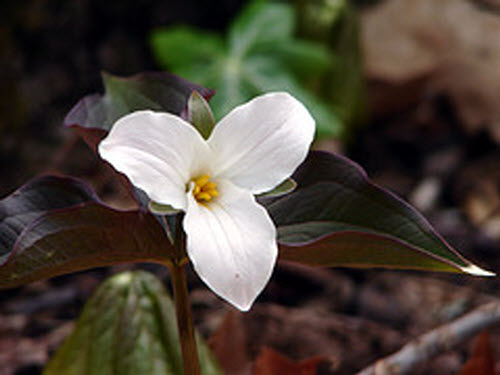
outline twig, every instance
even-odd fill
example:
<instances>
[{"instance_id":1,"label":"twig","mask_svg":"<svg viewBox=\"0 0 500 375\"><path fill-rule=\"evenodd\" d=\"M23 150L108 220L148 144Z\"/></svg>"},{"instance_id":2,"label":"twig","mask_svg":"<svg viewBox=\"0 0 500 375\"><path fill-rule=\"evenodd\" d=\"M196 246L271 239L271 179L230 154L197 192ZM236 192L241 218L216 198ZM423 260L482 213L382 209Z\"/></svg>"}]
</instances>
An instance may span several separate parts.
<instances>
[{"instance_id":1,"label":"twig","mask_svg":"<svg viewBox=\"0 0 500 375\"><path fill-rule=\"evenodd\" d=\"M496 301L481 306L470 313L450 323L437 328L410 342L397 352L385 358L379 360L372 365L359 372L357 375L399 375L408 374L418 365L428 360L441 353L452 349L464 341L472 337L480 331L490 326L500 322L500 301Z\"/></svg>"}]
</instances>

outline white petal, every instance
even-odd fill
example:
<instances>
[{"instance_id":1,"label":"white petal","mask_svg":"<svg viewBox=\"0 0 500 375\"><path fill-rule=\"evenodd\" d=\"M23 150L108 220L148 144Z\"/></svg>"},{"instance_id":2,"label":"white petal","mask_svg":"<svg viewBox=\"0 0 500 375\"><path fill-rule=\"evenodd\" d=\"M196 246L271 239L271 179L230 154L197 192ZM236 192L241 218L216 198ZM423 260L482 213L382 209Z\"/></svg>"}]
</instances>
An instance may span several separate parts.
<instances>
[{"instance_id":1,"label":"white petal","mask_svg":"<svg viewBox=\"0 0 500 375\"><path fill-rule=\"evenodd\" d=\"M315 128L314 120L306 108L297 100L287 93L279 92L260 96L234 109L217 124L208 141L216 157L216 163L214 167L215 174L257 194L270 190L289 177L305 158L314 136Z\"/></svg>"},{"instance_id":2,"label":"white petal","mask_svg":"<svg viewBox=\"0 0 500 375\"><path fill-rule=\"evenodd\" d=\"M188 255L196 271L203 281L217 294L231 303L242 311L247 311L269 280L277 257L276 230L266 210L256 202L252 194L228 182L218 180L217 185L219 195L215 200L205 205L197 203L192 194L188 192L188 209L182 225L187 235L187 247Z\"/></svg>"},{"instance_id":3,"label":"white petal","mask_svg":"<svg viewBox=\"0 0 500 375\"><path fill-rule=\"evenodd\" d=\"M115 123L107 137L99 145L99 154L119 171L125 174L134 185L142 189L153 201L163 204L169 204L176 208L185 210L187 206L185 189L189 179L200 173L209 173L207 165L211 158L211 150L198 132L189 124L173 114L148 111L138 111L121 118Z\"/></svg>"}]
</instances>

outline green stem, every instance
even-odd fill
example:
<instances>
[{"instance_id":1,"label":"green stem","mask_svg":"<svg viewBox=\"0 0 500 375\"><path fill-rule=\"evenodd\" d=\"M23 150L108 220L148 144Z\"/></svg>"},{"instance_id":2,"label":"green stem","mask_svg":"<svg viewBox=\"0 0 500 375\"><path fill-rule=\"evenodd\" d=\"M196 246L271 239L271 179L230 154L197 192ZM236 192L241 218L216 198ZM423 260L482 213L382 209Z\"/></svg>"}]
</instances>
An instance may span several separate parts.
<instances>
[{"instance_id":1,"label":"green stem","mask_svg":"<svg viewBox=\"0 0 500 375\"><path fill-rule=\"evenodd\" d=\"M176 312L178 329L182 351L184 370L185 375L200 375L200 369L191 312L188 296L188 294L185 265L174 264L171 268L171 276L173 287Z\"/></svg>"}]
</instances>

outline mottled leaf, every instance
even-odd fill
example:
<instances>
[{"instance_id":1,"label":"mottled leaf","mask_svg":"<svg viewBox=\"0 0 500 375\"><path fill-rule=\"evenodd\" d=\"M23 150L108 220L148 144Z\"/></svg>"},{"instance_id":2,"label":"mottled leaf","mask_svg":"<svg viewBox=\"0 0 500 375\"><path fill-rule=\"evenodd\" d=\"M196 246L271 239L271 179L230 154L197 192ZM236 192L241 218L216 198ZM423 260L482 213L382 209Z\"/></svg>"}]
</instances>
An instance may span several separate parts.
<instances>
[{"instance_id":1,"label":"mottled leaf","mask_svg":"<svg viewBox=\"0 0 500 375\"><path fill-rule=\"evenodd\" d=\"M168 263L172 248L164 230L157 219L150 213L144 210L126 211L119 211L102 204L89 187L80 181L69 178L46 176L33 180L0 202L0 288L12 287L37 280L90 268L126 262L147 262Z\"/></svg>"},{"instance_id":2,"label":"mottled leaf","mask_svg":"<svg viewBox=\"0 0 500 375\"><path fill-rule=\"evenodd\" d=\"M73 331L49 363L43 375L135 375L139 374L150 375L180 375L184 374L174 306L161 282L151 274L141 271L119 273L101 285L87 303ZM197 337L201 371L201 375L216 375L221 373L210 351L201 338Z\"/></svg>"},{"instance_id":3,"label":"mottled leaf","mask_svg":"<svg viewBox=\"0 0 500 375\"><path fill-rule=\"evenodd\" d=\"M278 229L278 238L281 245L281 258L315 266L385 267L460 272L486 276L491 274L474 265L459 254L438 235L432 227L416 210L393 194L371 182L360 167L345 157L323 152L312 152L292 177L298 185L294 192L266 203L267 207Z\"/></svg>"}]
</instances>

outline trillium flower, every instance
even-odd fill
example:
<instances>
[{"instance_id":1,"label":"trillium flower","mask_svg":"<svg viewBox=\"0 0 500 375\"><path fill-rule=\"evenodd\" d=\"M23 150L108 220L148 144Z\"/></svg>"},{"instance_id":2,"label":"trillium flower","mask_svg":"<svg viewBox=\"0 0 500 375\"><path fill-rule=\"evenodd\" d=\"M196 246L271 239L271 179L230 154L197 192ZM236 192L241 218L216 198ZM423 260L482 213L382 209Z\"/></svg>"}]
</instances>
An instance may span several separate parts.
<instances>
[{"instance_id":1,"label":"trillium flower","mask_svg":"<svg viewBox=\"0 0 500 375\"><path fill-rule=\"evenodd\" d=\"M271 276L277 257L276 229L266 210L256 202L254 195L269 191L288 178L305 158L314 136L315 122L306 108L288 93L277 92L260 96L234 109L217 124L206 141L196 128L181 118L172 114L149 111L138 111L120 118L99 146L99 154L116 169L126 175L134 185L143 190L153 202L171 206L184 212L183 225L187 240L187 254L199 276L214 292L243 311L248 310Z\"/></svg>"}]
</instances>

